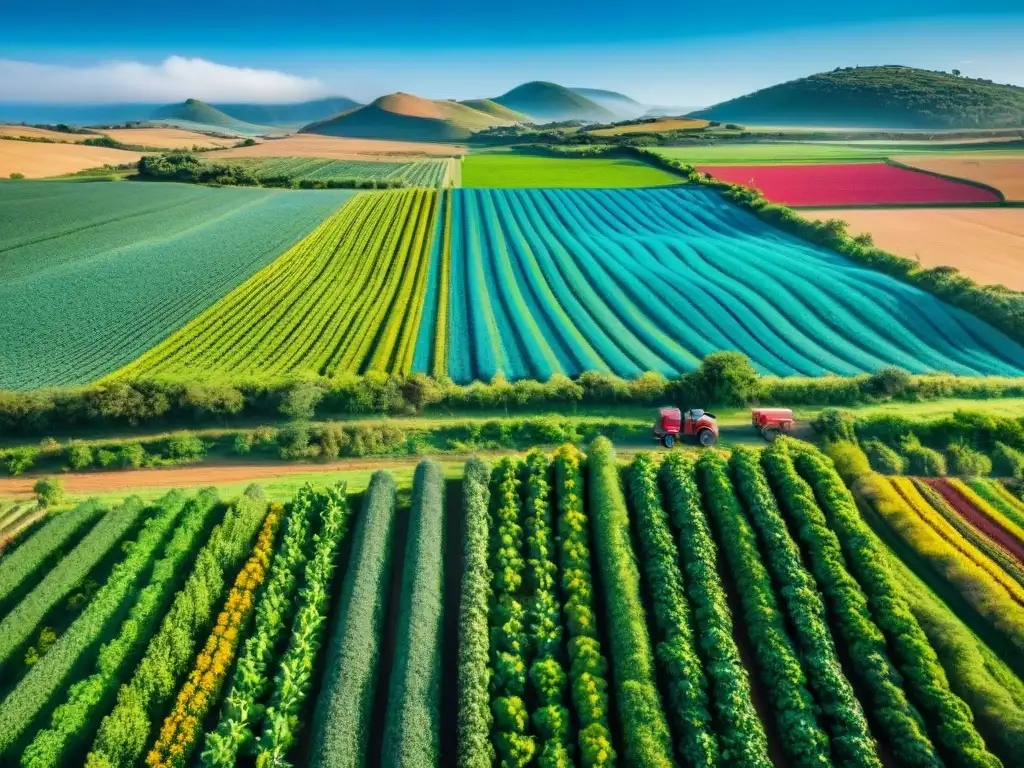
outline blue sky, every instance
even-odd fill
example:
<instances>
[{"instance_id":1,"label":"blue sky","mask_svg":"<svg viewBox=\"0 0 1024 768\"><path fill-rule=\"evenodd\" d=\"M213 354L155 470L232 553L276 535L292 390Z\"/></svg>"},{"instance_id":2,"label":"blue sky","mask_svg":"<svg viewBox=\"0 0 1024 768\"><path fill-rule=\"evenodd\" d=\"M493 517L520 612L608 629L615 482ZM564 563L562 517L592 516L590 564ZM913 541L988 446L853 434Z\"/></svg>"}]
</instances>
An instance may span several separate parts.
<instances>
[{"instance_id":1,"label":"blue sky","mask_svg":"<svg viewBox=\"0 0 1024 768\"><path fill-rule=\"evenodd\" d=\"M220 5L209 0L176 0L171 18L166 5L109 0L98 13L95 5L77 0L49 0L43 13L28 3L6 3L0 28L0 100L142 100L150 92L156 101L198 90L209 99L305 97L335 92L364 100L399 89L439 99L493 96L531 78L622 91L648 104L700 106L781 81L838 66L897 63L947 70L959 67L965 74L1024 85L1024 13L1019 0L978 0L965 15L962 0L861 0L855 4L800 0L783 4L735 0L730 3L652 5L594 0L584 3L520 0L515 3L388 0L384 2L286 2L266 0Z\"/></svg>"}]
</instances>

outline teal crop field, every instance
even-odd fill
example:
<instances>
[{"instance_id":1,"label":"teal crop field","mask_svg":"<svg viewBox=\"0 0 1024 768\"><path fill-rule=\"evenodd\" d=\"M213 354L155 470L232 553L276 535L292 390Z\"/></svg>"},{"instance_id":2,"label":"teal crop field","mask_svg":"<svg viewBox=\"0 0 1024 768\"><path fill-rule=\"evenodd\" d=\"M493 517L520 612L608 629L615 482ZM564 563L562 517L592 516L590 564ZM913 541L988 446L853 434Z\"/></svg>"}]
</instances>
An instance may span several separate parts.
<instances>
[{"instance_id":1,"label":"teal crop field","mask_svg":"<svg viewBox=\"0 0 1024 768\"><path fill-rule=\"evenodd\" d=\"M1020 375L1024 372L1024 348L976 318L888 275L859 267L838 254L799 241L731 205L713 191L685 188L638 190L453 190L450 235L451 256L447 371L454 381L486 380L500 372L510 379L537 378L594 370L632 377L649 370L671 375L697 367L702 357L717 350L740 350L762 373L778 375L856 374L895 364L914 372Z\"/></svg>"},{"instance_id":2,"label":"teal crop field","mask_svg":"<svg viewBox=\"0 0 1024 768\"><path fill-rule=\"evenodd\" d=\"M462 186L469 188L589 188L661 186L681 183L682 179L676 175L631 158L564 158L528 155L509 152L484 153L464 156L462 170Z\"/></svg>"},{"instance_id":3,"label":"teal crop field","mask_svg":"<svg viewBox=\"0 0 1024 768\"><path fill-rule=\"evenodd\" d=\"M242 188L214 188L183 184L26 182L0 183L0 365L0 390L86 383L133 360L288 249L354 194L346 191L288 191Z\"/></svg>"}]
</instances>

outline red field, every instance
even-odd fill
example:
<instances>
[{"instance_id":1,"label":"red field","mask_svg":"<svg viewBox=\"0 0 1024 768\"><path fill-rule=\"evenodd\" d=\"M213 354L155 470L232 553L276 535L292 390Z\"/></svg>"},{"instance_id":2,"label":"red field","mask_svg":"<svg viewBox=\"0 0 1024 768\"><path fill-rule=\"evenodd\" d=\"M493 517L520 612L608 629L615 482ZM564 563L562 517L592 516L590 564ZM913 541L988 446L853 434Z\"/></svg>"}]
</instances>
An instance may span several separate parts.
<instances>
[{"instance_id":1,"label":"red field","mask_svg":"<svg viewBox=\"0 0 1024 768\"><path fill-rule=\"evenodd\" d=\"M999 197L993 192L976 186L884 164L832 164L825 165L700 166L699 170L727 182L756 187L772 202L795 206L836 206L999 202Z\"/></svg>"}]
</instances>

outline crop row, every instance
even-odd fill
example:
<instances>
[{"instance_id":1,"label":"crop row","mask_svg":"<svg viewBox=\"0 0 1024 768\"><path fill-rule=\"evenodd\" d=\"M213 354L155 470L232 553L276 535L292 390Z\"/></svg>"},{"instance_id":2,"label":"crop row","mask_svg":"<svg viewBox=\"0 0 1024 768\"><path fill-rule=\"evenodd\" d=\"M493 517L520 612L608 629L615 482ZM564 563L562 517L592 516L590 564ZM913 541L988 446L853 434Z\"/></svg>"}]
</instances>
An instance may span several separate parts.
<instances>
[{"instance_id":1,"label":"crop row","mask_svg":"<svg viewBox=\"0 0 1024 768\"><path fill-rule=\"evenodd\" d=\"M94 648L105 628L124 602L130 600L148 566L152 564L168 533L176 522L185 502L182 493L173 492L162 499L150 513L148 519L123 560L115 566L104 584L89 601L84 611L60 637L40 661L34 664L0 706L0 755L22 736L81 659Z\"/></svg>"},{"instance_id":2,"label":"crop row","mask_svg":"<svg viewBox=\"0 0 1024 768\"><path fill-rule=\"evenodd\" d=\"M39 731L23 753L21 763L24 768L56 768L65 763L66 756L82 746L98 724L104 706L109 706L120 682L127 674L128 664L137 657L152 636L182 575L182 568L199 545L217 507L215 495L203 492L188 501L173 535L152 570L147 584L139 593L134 605L114 636L100 648L90 673L69 688L66 700L54 710L48 727Z\"/></svg>"},{"instance_id":3,"label":"crop row","mask_svg":"<svg viewBox=\"0 0 1024 768\"><path fill-rule=\"evenodd\" d=\"M101 723L87 758L89 768L105 768L133 764L142 758L155 724L161 721L182 677L187 673L202 634L207 630L227 585L229 575L249 551L251 542L266 515L267 505L258 489L253 489L235 503L196 558L192 573L179 592L149 643L129 682L121 686L112 710Z\"/></svg>"},{"instance_id":4,"label":"crop row","mask_svg":"<svg viewBox=\"0 0 1024 768\"><path fill-rule=\"evenodd\" d=\"M933 487L953 506L962 514L966 514L973 524L977 525L983 532L1001 545L1022 564L1024 564L1024 530L1009 517L1003 514L995 505L991 505L968 485L958 478L944 478L930 481Z\"/></svg>"},{"instance_id":5,"label":"crop row","mask_svg":"<svg viewBox=\"0 0 1024 768\"><path fill-rule=\"evenodd\" d=\"M328 182L334 180L384 180L405 182L408 186L429 187L442 187L448 182L450 159L433 159L399 162L336 160L304 157L279 157L253 158L233 157L229 162L233 165L241 165L261 179L282 179L318 181Z\"/></svg>"},{"instance_id":6,"label":"crop row","mask_svg":"<svg viewBox=\"0 0 1024 768\"><path fill-rule=\"evenodd\" d=\"M407 373L411 368L423 304L437 194L429 189L359 195L299 244L216 303L212 307L117 375L182 374L196 369L214 373L257 376L309 372L331 376L374 370Z\"/></svg>"}]
</instances>

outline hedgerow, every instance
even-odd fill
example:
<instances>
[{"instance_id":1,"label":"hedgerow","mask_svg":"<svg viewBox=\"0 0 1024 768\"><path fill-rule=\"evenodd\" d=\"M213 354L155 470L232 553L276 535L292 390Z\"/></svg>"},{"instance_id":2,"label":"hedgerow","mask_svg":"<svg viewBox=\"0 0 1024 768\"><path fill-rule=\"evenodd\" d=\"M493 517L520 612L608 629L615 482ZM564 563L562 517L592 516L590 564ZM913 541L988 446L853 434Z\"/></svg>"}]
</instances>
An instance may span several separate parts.
<instances>
[{"instance_id":1,"label":"hedgerow","mask_svg":"<svg viewBox=\"0 0 1024 768\"><path fill-rule=\"evenodd\" d=\"M264 711L263 700L271 685L271 668L277 663L278 651L297 605L294 597L300 586L303 570L306 566L311 540L312 516L317 513L325 498L307 484L300 489L288 507L283 536L275 554L265 589L256 607L254 627L235 668L230 689L225 697L221 717L215 730L207 733L202 758L202 764L208 768L234 766L240 753L250 754L254 745L254 731Z\"/></svg>"},{"instance_id":2,"label":"hedgerow","mask_svg":"<svg viewBox=\"0 0 1024 768\"><path fill-rule=\"evenodd\" d=\"M529 731L529 715L525 701L528 669L526 656L527 644L523 580L526 564L522 555L523 536L517 460L504 458L493 469L491 479L491 501L494 523L491 529L490 552L493 594L489 614L491 666L491 706L494 719L492 739L499 763L506 768L521 768L533 760L537 751L535 738Z\"/></svg>"},{"instance_id":3,"label":"hedgerow","mask_svg":"<svg viewBox=\"0 0 1024 768\"><path fill-rule=\"evenodd\" d=\"M591 444L588 461L590 512L592 533L606 606L616 702L624 740L625 760L630 764L651 767L673 765L671 736L655 682L655 667L641 595L640 577L630 539L628 514L611 441L600 437Z\"/></svg>"},{"instance_id":4,"label":"hedgerow","mask_svg":"<svg viewBox=\"0 0 1024 768\"><path fill-rule=\"evenodd\" d=\"M112 768L132 764L141 759L153 728L154 720L161 717L175 692L178 683L188 670L201 635L210 625L217 605L226 590L228 574L240 563L250 549L250 545L267 512L267 504L260 487L252 486L232 506L197 557L190 576L175 597L128 683L121 686L113 709L102 721L86 760L87 768Z\"/></svg>"},{"instance_id":5,"label":"hedgerow","mask_svg":"<svg viewBox=\"0 0 1024 768\"><path fill-rule=\"evenodd\" d=\"M700 490L696 487L694 463L677 452L671 452L662 463L659 474L669 513L678 536L680 559L689 597L693 605L695 627L710 689L712 707L723 763L744 768L768 768L773 764L768 752L765 730L754 706L749 675L734 639L734 627L726 593L719 571L717 549L706 517L701 507Z\"/></svg>"},{"instance_id":6,"label":"hedgerow","mask_svg":"<svg viewBox=\"0 0 1024 768\"><path fill-rule=\"evenodd\" d=\"M829 538L839 559L845 554L851 572L866 595L873 619L881 630L913 701L924 713L934 738L955 765L993 768L999 764L988 751L972 720L970 709L953 692L929 640L907 605L887 568L885 554L877 549L877 542L858 511L852 495L827 458L818 452L806 450L796 455L795 462L799 472L810 485L834 532ZM887 495L880 486L884 479L874 476L860 489L884 504L898 502L890 488Z\"/></svg>"},{"instance_id":7,"label":"hedgerow","mask_svg":"<svg viewBox=\"0 0 1024 768\"><path fill-rule=\"evenodd\" d=\"M696 464L698 481L705 501L705 508L715 528L743 609L747 633L753 646L759 672L771 703L788 763L797 766L829 765L831 761L828 738L817 722L813 700L807 688L807 681L777 605L769 574L762 564L755 535L739 505L723 458L715 452L704 452Z\"/></svg>"},{"instance_id":8,"label":"hedgerow","mask_svg":"<svg viewBox=\"0 0 1024 768\"><path fill-rule=\"evenodd\" d=\"M672 537L658 488L656 469L650 454L640 453L629 468L629 496L634 510L643 566L658 633L655 651L668 692L671 716L670 723L675 729L676 751L686 765L715 766L721 757L708 706L707 685L698 653L682 576L678 564L678 551Z\"/></svg>"},{"instance_id":9,"label":"hedgerow","mask_svg":"<svg viewBox=\"0 0 1024 768\"><path fill-rule=\"evenodd\" d=\"M460 592L458 688L458 764L464 768L491 768L495 755L490 736L493 719L490 708L490 684L488 607L491 596L491 573L488 562L490 532L489 487L490 469L484 461L472 457L465 465L463 487L464 538L462 544L463 571Z\"/></svg>"},{"instance_id":10,"label":"hedgerow","mask_svg":"<svg viewBox=\"0 0 1024 768\"><path fill-rule=\"evenodd\" d=\"M89 532L0 622L0 669L9 673L14 654L36 630L40 621L82 581L91 570L105 558L140 519L145 507L137 497L131 497L104 515Z\"/></svg>"},{"instance_id":11,"label":"hedgerow","mask_svg":"<svg viewBox=\"0 0 1024 768\"><path fill-rule=\"evenodd\" d=\"M565 621L568 635L569 681L575 712L579 722L578 740L582 765L586 768L606 768L615 764L616 757L608 724L608 699L607 662L597 634L588 519L583 506L583 478L580 468L581 454L573 445L564 445L556 451L554 458L556 490L559 510L558 525Z\"/></svg>"},{"instance_id":12,"label":"hedgerow","mask_svg":"<svg viewBox=\"0 0 1024 768\"><path fill-rule=\"evenodd\" d=\"M348 567L336 607L322 688L316 707L310 739L309 765L315 768L361 767L365 765L371 736L369 729L374 697L380 673L380 640L392 578L396 521L396 487L391 474L378 470L371 478L356 525Z\"/></svg>"},{"instance_id":13,"label":"hedgerow","mask_svg":"<svg viewBox=\"0 0 1024 768\"><path fill-rule=\"evenodd\" d=\"M526 561L525 571L527 648L529 653L529 679L536 703L532 713L532 721L539 740L538 764L544 768L569 768L572 764L572 725L568 708L563 704L567 675L561 662L563 634L561 605L557 594L557 566L555 560L550 500L549 461L544 452L534 449L527 456L522 469L523 480L526 490L523 506Z\"/></svg>"},{"instance_id":14,"label":"hedgerow","mask_svg":"<svg viewBox=\"0 0 1024 768\"><path fill-rule=\"evenodd\" d=\"M994 445L992 453L995 473L999 475L1013 478L1017 480L1024 480L1024 452L997 441Z\"/></svg>"},{"instance_id":15,"label":"hedgerow","mask_svg":"<svg viewBox=\"0 0 1024 768\"><path fill-rule=\"evenodd\" d=\"M312 683L316 662L326 629L327 612L340 546L347 533L350 514L346 496L346 485L341 484L315 495L321 524L314 538L313 552L305 566L304 582L298 598L299 604L291 623L291 635L272 682L273 695L263 717L263 726L256 753L257 766L288 765L287 758L304 724L303 712Z\"/></svg>"},{"instance_id":16,"label":"hedgerow","mask_svg":"<svg viewBox=\"0 0 1024 768\"><path fill-rule=\"evenodd\" d=\"M130 665L151 637L161 618L174 588L183 576L181 569L198 546L216 508L216 496L212 492L202 491L187 503L172 537L152 570L148 583L139 593L134 605L115 636L99 649L93 673L70 687L66 700L54 710L49 727L39 730L20 758L23 768L57 768L65 763L65 756L80 748L91 735L103 713L110 705L121 681L130 671Z\"/></svg>"},{"instance_id":17,"label":"hedgerow","mask_svg":"<svg viewBox=\"0 0 1024 768\"><path fill-rule=\"evenodd\" d=\"M787 610L807 678L829 733L836 761L846 766L882 766L863 709L850 682L843 671L826 615L825 606L814 579L803 564L799 548L790 534L760 463L760 452L738 447L732 454L731 465L739 494L763 545L766 560Z\"/></svg>"},{"instance_id":18,"label":"hedgerow","mask_svg":"<svg viewBox=\"0 0 1024 768\"><path fill-rule=\"evenodd\" d=\"M425 459L417 466L414 478L412 507L403 566L403 575L396 631L397 638L384 727L381 764L386 768L440 765L440 712L444 606L444 475L439 464Z\"/></svg>"},{"instance_id":19,"label":"hedgerow","mask_svg":"<svg viewBox=\"0 0 1024 768\"><path fill-rule=\"evenodd\" d=\"M892 475L902 475L907 465L906 459L895 450L879 440L868 440L863 442L861 446L867 456L873 470L883 474Z\"/></svg>"},{"instance_id":20,"label":"hedgerow","mask_svg":"<svg viewBox=\"0 0 1024 768\"><path fill-rule=\"evenodd\" d=\"M44 657L32 666L14 689L0 705L0 756L19 740L68 677L80 659L93 650L109 622L121 607L123 602L131 599L133 591L176 521L185 501L184 495L173 491L158 502L124 558L112 570L105 583L90 599L86 608L50 648Z\"/></svg>"},{"instance_id":21,"label":"hedgerow","mask_svg":"<svg viewBox=\"0 0 1024 768\"><path fill-rule=\"evenodd\" d=\"M72 540L88 526L92 524L106 511L94 499L77 505L73 510L56 515L42 526L25 544L4 558L3 567L0 571L0 611L6 613L8 607L26 591L34 586L45 576L48 564L56 559L64 545Z\"/></svg>"},{"instance_id":22,"label":"hedgerow","mask_svg":"<svg viewBox=\"0 0 1024 768\"><path fill-rule=\"evenodd\" d=\"M176 704L161 726L157 740L146 757L146 763L153 768L184 768L202 730L202 724L210 708L219 700L220 690L233 663L237 646L245 631L254 608L257 592L263 583L273 554L277 530L284 511L280 505L271 505L249 557L237 576L206 643L196 658L192 671L178 693Z\"/></svg>"},{"instance_id":23,"label":"hedgerow","mask_svg":"<svg viewBox=\"0 0 1024 768\"><path fill-rule=\"evenodd\" d=\"M888 655L885 636L874 622L864 591L848 569L836 534L831 530L811 488L799 475L784 440L763 453L764 464L807 555L809 566L825 596L860 683L870 698L869 710L874 714L877 727L889 748L907 765L940 766L941 762L924 728L924 722L908 700L900 676Z\"/></svg>"}]
</instances>

